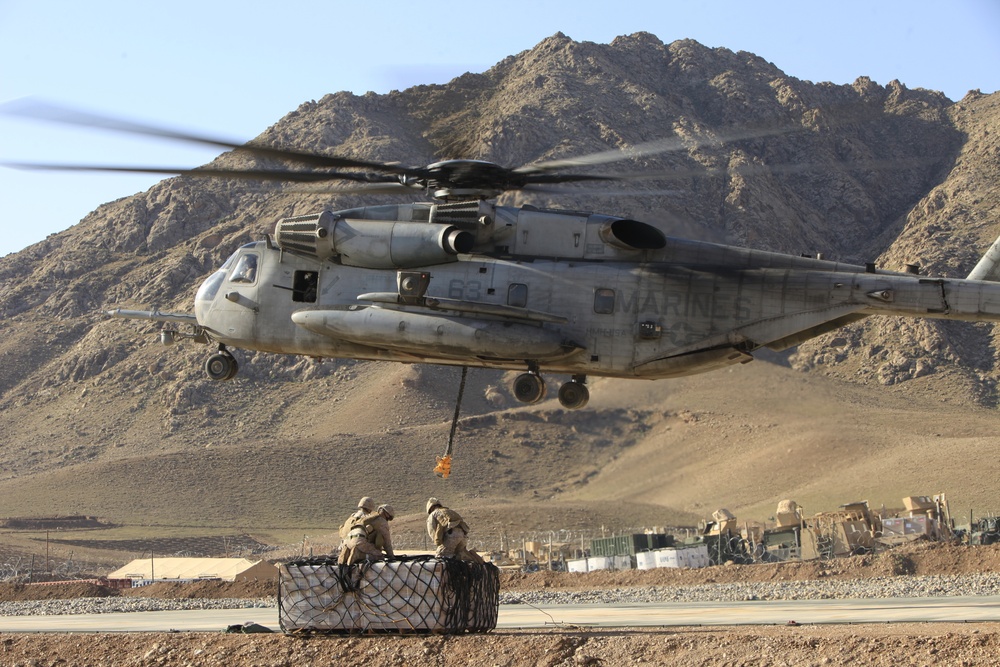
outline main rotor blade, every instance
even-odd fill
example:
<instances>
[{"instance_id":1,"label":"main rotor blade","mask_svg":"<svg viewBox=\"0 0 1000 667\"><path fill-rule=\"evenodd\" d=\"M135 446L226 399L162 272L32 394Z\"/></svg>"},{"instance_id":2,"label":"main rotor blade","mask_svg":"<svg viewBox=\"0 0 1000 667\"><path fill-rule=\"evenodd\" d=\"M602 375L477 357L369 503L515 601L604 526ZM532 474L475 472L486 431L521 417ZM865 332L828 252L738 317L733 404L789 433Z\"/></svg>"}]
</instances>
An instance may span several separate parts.
<instances>
[{"instance_id":1,"label":"main rotor blade","mask_svg":"<svg viewBox=\"0 0 1000 667\"><path fill-rule=\"evenodd\" d=\"M343 187L292 188L284 191L291 193L311 195L325 195L329 196L346 195L403 195L411 197L422 194L423 188L405 185L401 183L372 183L370 184L360 184L356 186Z\"/></svg>"},{"instance_id":2,"label":"main rotor blade","mask_svg":"<svg viewBox=\"0 0 1000 667\"><path fill-rule=\"evenodd\" d=\"M611 174L559 174L540 173L536 174L528 174L521 176L520 180L525 185L570 183L577 182L608 181L617 180L618 176Z\"/></svg>"},{"instance_id":3,"label":"main rotor blade","mask_svg":"<svg viewBox=\"0 0 1000 667\"><path fill-rule=\"evenodd\" d=\"M8 167L27 170L64 171L87 171L121 173L141 173L199 177L226 178L245 180L301 182L317 182L337 180L348 180L369 183L381 184L380 179L393 178L384 175L347 172L324 172L269 169L234 169L203 167L193 168L65 164L19 163L0 163Z\"/></svg>"},{"instance_id":4,"label":"main rotor blade","mask_svg":"<svg viewBox=\"0 0 1000 667\"><path fill-rule=\"evenodd\" d=\"M611 163L633 158L648 156L711 145L716 145L739 141L780 135L803 130L802 126L800 127L763 128L730 133L692 139L677 136L647 142L624 148L598 152L573 158L554 160L526 166L515 169L513 173L523 173L528 174L552 171L566 168L598 165Z\"/></svg>"},{"instance_id":5,"label":"main rotor blade","mask_svg":"<svg viewBox=\"0 0 1000 667\"><path fill-rule=\"evenodd\" d=\"M751 176L756 175L783 175L805 173L812 171L832 172L835 167L847 171L858 171L903 170L917 168L934 164L938 158L907 158L902 159L847 161L769 165L765 164L746 164L733 167L682 169L672 169L638 172L627 172L604 175L605 180L620 181L624 182L646 180L677 180L737 175Z\"/></svg>"},{"instance_id":6,"label":"main rotor blade","mask_svg":"<svg viewBox=\"0 0 1000 667\"><path fill-rule=\"evenodd\" d=\"M533 194L544 194L577 197L602 196L667 196L671 197L683 195L687 191L676 188L668 189L659 188L655 189L632 190L622 188L614 189L599 189L583 188L538 186L530 184L520 188L522 192Z\"/></svg>"},{"instance_id":7,"label":"main rotor blade","mask_svg":"<svg viewBox=\"0 0 1000 667\"><path fill-rule=\"evenodd\" d=\"M117 118L67 108L37 100L28 99L15 101L0 106L0 112L9 115L50 122L144 136L150 136L244 152L260 157L281 159L316 167L369 169L388 173L405 175L419 173L420 169L321 154L291 149L284 149L260 145L252 142L241 143L236 141Z\"/></svg>"}]
</instances>

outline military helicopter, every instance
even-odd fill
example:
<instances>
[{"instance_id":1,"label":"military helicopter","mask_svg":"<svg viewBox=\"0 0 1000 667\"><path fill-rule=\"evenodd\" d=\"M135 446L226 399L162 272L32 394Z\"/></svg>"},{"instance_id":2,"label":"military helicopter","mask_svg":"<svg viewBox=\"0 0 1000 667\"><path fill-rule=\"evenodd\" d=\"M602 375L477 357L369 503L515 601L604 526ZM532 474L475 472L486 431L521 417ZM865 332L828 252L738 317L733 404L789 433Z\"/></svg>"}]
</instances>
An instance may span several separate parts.
<instances>
[{"instance_id":1,"label":"military helicopter","mask_svg":"<svg viewBox=\"0 0 1000 667\"><path fill-rule=\"evenodd\" d=\"M185 338L217 347L203 365L210 379L226 382L239 373L231 348L316 357L441 364L524 371L513 381L513 395L524 404L539 403L547 394L543 373L571 376L558 388L558 400L566 409L582 409L589 401L588 376L657 379L691 375L751 361L761 348L779 351L874 314L976 321L1000 321L1000 238L966 279L936 278L857 265L672 237L655 225L638 220L591 212L497 205L492 199L509 190L548 191L568 182L631 180L643 175L586 173L589 167L690 146L676 139L514 168L476 159L451 159L423 166L406 166L248 144L238 144L146 126L75 114L61 120L212 145L301 166L251 169L177 169L15 164L19 167L126 171L299 182L346 181L352 185L323 192L429 196L429 201L369 206L278 219L273 235L240 248L197 288L192 314L113 309L109 315L186 326L160 331L164 345ZM778 131L764 130L741 135L763 137Z\"/></svg>"}]
</instances>

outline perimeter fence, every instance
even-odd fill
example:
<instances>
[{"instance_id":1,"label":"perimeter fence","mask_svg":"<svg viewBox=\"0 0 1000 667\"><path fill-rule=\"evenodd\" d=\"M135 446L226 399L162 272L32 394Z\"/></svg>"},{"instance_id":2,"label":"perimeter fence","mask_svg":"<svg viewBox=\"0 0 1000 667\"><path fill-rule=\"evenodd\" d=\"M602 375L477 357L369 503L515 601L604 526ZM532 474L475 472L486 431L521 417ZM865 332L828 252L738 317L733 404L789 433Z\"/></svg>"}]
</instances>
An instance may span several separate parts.
<instances>
[{"instance_id":1,"label":"perimeter fence","mask_svg":"<svg viewBox=\"0 0 1000 667\"><path fill-rule=\"evenodd\" d=\"M468 546L501 561L528 569L565 569L567 560L592 556L594 541L654 532L671 536L676 547L704 546L711 565L728 563L751 564L801 560L804 552L798 540L748 539L738 533L726 535L704 535L696 527L606 527L542 530L520 532L479 530L474 525ZM250 539L218 539L216 548L206 542L197 545L166 539L132 540L132 559L155 557L242 557L252 560L284 561L336 554L342 541L336 531L317 535L304 534L301 540L280 545L269 545ZM123 564L106 557L81 558L68 541L58 549L54 539L52 553L48 556L0 547L0 582L21 583L60 580L91 579L104 574ZM873 531L868 546L856 544L846 553L831 534L817 534L812 557L830 559L846 555L878 554L895 546L882 531ZM975 545L1000 544L1000 513L987 513L977 518L970 517L969 527L953 531L948 541L960 544ZM393 532L394 549L401 553L431 553L435 549L424 531ZM87 553L91 554L102 541L89 539Z\"/></svg>"}]
</instances>

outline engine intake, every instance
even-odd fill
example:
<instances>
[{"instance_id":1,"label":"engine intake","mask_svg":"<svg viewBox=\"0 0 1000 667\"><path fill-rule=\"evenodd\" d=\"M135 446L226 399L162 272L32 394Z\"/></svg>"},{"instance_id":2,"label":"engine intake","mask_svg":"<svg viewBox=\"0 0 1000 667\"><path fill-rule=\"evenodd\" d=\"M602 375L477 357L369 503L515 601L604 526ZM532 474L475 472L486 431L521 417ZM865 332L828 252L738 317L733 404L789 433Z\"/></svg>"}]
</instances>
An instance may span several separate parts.
<instances>
[{"instance_id":1,"label":"engine intake","mask_svg":"<svg viewBox=\"0 0 1000 667\"><path fill-rule=\"evenodd\" d=\"M646 223L629 219L613 219L604 223L600 230L600 237L608 244L625 250L660 250L666 246L666 238L662 231Z\"/></svg>"}]
</instances>

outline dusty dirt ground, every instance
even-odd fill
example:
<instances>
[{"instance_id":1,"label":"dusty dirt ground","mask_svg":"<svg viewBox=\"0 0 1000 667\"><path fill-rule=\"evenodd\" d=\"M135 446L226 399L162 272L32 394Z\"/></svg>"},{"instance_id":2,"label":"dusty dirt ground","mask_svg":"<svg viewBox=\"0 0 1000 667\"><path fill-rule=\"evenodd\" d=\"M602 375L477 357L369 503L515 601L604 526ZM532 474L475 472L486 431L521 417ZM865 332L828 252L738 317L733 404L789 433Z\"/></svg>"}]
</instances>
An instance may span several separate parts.
<instances>
[{"instance_id":1,"label":"dusty dirt ground","mask_svg":"<svg viewBox=\"0 0 1000 667\"><path fill-rule=\"evenodd\" d=\"M599 631L568 629L493 632L485 635L451 636L299 637L283 635L235 635L196 633L162 634L42 635L0 635L0 664L14 666L57 665L61 666L204 665L208 666L257 665L275 667L298 665L466 665L477 667L500 665L585 665L607 667L624 667L639 664L667 664L678 667L733 665L850 665L899 667L907 665L995 665L1000 647L1000 625L903 624L889 625L707 628L703 627Z\"/></svg>"},{"instance_id":2,"label":"dusty dirt ground","mask_svg":"<svg viewBox=\"0 0 1000 667\"><path fill-rule=\"evenodd\" d=\"M0 666L142 665L185 666L257 665L278 666L305 665L584 665L616 667L639 664L669 664L679 667L702 665L975 665L996 664L1000 653L1000 624L933 624L805 626L685 627L600 630L566 627L538 630L507 630L469 636L400 636L304 637L279 634L238 635L217 633L0 634ZM541 572L503 574L502 588L511 592L544 589L587 589L621 586L685 585L742 581L802 580L822 578L855 578L1000 571L1000 545L969 547L917 542L876 556L860 556L821 562L713 567L700 570L656 570L578 574ZM263 582L236 583L204 582L196 584L159 584L121 594L166 597L257 597L274 594L274 584ZM0 585L0 600L16 600L120 594L111 590L87 584L31 586Z\"/></svg>"}]
</instances>

